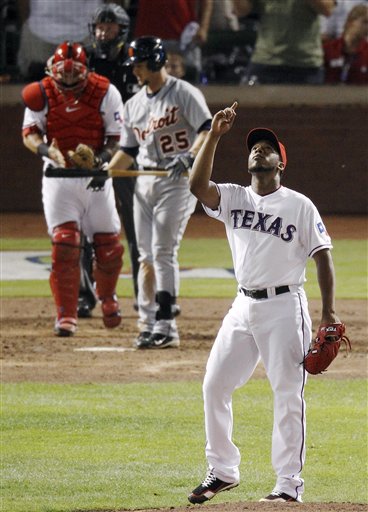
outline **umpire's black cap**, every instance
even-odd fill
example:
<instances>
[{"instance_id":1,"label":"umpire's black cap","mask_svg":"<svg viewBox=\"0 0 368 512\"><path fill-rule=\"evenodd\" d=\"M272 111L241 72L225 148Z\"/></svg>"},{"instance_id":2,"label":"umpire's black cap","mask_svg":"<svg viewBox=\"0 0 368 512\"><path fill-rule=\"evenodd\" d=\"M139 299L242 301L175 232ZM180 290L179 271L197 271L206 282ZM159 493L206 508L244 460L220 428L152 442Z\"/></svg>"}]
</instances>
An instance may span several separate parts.
<instances>
[{"instance_id":1,"label":"umpire's black cap","mask_svg":"<svg viewBox=\"0 0 368 512\"><path fill-rule=\"evenodd\" d=\"M266 140L270 142L277 150L285 167L286 167L287 161L286 149L284 145L279 141L275 133L271 129L265 128L259 127L261 128L256 128L251 130L248 134L246 139L247 147L250 152L252 148L259 140Z\"/></svg>"}]
</instances>

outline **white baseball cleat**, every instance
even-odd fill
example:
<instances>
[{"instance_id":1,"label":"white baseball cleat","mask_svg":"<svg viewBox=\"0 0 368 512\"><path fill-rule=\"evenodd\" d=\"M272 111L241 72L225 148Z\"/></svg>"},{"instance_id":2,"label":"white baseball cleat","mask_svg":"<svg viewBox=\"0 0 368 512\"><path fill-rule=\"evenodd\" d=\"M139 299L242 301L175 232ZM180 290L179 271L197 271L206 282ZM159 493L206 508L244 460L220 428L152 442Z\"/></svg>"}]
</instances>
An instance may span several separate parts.
<instances>
[{"instance_id":1,"label":"white baseball cleat","mask_svg":"<svg viewBox=\"0 0 368 512\"><path fill-rule=\"evenodd\" d=\"M260 498L259 502L273 502L277 503L278 502L301 502L301 500L296 499L285 493L274 491L273 492L264 498Z\"/></svg>"}]
</instances>

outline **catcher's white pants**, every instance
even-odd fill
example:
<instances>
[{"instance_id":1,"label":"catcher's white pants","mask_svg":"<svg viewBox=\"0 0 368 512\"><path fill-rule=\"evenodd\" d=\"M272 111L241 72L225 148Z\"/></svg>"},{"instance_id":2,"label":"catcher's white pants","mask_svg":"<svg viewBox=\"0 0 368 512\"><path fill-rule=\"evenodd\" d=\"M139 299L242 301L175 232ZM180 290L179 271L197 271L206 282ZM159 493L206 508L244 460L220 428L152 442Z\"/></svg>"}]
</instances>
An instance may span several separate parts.
<instances>
[{"instance_id":1,"label":"catcher's white pants","mask_svg":"<svg viewBox=\"0 0 368 512\"><path fill-rule=\"evenodd\" d=\"M92 243L94 233L119 233L121 229L120 219L116 207L115 197L111 179L105 182L104 190L94 192L87 187L92 178L49 178L43 177L42 184L42 197L46 222L51 237L54 227L70 221L76 221L78 226Z\"/></svg>"},{"instance_id":2,"label":"catcher's white pants","mask_svg":"<svg viewBox=\"0 0 368 512\"><path fill-rule=\"evenodd\" d=\"M232 441L233 418L232 407L232 395L234 390L244 385L252 375L260 359L263 363L274 394L274 422L272 438L272 462L277 478L275 490L286 493L295 498L299 498L303 491L304 483L300 475L305 461L305 413L304 390L306 375L302 362L310 344L311 334L311 323L306 296L302 287L291 287L294 291L266 299L257 300L252 299L239 292L223 321L209 357L203 386L206 438L206 454L209 467L213 468L215 475L222 480L231 482L239 480L240 452ZM250 408L248 414L253 415Z\"/></svg>"}]
</instances>

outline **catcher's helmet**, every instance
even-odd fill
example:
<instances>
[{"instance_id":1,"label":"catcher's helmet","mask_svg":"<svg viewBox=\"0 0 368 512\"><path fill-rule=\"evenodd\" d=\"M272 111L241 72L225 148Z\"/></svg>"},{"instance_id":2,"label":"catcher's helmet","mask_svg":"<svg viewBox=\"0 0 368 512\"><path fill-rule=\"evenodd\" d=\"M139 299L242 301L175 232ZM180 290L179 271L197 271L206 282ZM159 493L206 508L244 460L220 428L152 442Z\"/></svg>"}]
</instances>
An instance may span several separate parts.
<instances>
[{"instance_id":1,"label":"catcher's helmet","mask_svg":"<svg viewBox=\"0 0 368 512\"><path fill-rule=\"evenodd\" d=\"M58 88L63 92L68 92L77 93L82 91L86 84L88 72L86 54L81 44L68 41L65 41L57 47L54 54L47 62L46 73L53 78Z\"/></svg>"},{"instance_id":2,"label":"catcher's helmet","mask_svg":"<svg viewBox=\"0 0 368 512\"><path fill-rule=\"evenodd\" d=\"M167 59L166 51L160 38L152 36L143 36L138 38L131 43L128 50L129 59L127 59L125 63L129 65L146 61L148 69L152 71L159 71L164 66Z\"/></svg>"},{"instance_id":3,"label":"catcher's helmet","mask_svg":"<svg viewBox=\"0 0 368 512\"><path fill-rule=\"evenodd\" d=\"M104 56L111 60L115 58L127 40L130 27L130 18L126 11L119 5L115 3L107 3L97 8L92 17L92 19L89 25L89 31L93 41L94 46L101 56ZM117 23L119 26L119 31L117 36L112 39L101 40L96 37L96 25L102 23Z\"/></svg>"}]
</instances>

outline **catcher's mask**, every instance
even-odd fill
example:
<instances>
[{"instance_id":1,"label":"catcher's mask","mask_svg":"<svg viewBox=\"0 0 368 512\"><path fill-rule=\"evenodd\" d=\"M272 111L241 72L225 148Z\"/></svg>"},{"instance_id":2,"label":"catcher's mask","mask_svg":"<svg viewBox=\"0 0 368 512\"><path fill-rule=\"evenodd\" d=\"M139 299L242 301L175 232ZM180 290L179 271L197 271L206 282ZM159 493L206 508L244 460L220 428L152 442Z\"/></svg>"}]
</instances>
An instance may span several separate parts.
<instances>
[{"instance_id":1,"label":"catcher's mask","mask_svg":"<svg viewBox=\"0 0 368 512\"><path fill-rule=\"evenodd\" d=\"M86 85L87 81L88 69L86 64L87 60L86 54L81 44L68 41L66 41L58 46L53 56L47 61L46 74L52 77L60 91L64 93L71 93L75 94L81 92Z\"/></svg>"},{"instance_id":2,"label":"catcher's mask","mask_svg":"<svg viewBox=\"0 0 368 512\"><path fill-rule=\"evenodd\" d=\"M131 43L128 50L128 55L129 57L124 64L131 65L142 62L147 62L147 68L151 71L155 72L160 70L165 65L167 58L166 51L160 38L152 36L143 36L138 38Z\"/></svg>"},{"instance_id":3,"label":"catcher's mask","mask_svg":"<svg viewBox=\"0 0 368 512\"><path fill-rule=\"evenodd\" d=\"M284 145L279 141L275 133L271 130L267 128L255 128L249 132L246 139L246 143L249 151L251 151L252 147L260 140L265 140L269 141L279 154L282 162L284 164L284 168L286 168L287 160L286 149Z\"/></svg>"},{"instance_id":4,"label":"catcher's mask","mask_svg":"<svg viewBox=\"0 0 368 512\"><path fill-rule=\"evenodd\" d=\"M121 49L127 40L130 27L130 17L122 7L114 3L108 3L97 8L89 25L89 30L94 46L97 51L97 56L111 60L115 59ZM119 26L119 31L117 36L109 40L108 39L102 40L96 38L96 25L101 24L102 23L117 23Z\"/></svg>"}]
</instances>

